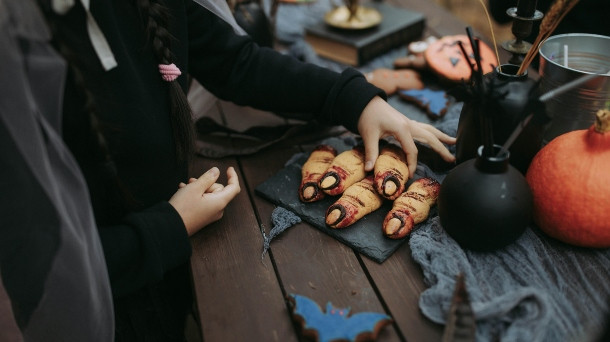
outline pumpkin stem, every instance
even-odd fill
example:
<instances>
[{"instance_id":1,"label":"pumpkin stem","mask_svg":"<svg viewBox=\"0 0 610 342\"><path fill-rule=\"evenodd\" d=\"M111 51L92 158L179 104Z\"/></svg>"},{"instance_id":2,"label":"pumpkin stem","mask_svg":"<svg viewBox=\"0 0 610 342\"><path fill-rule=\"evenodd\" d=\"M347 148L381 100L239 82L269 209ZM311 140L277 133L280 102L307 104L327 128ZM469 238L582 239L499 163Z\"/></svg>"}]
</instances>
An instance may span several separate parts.
<instances>
[{"instance_id":1,"label":"pumpkin stem","mask_svg":"<svg viewBox=\"0 0 610 342\"><path fill-rule=\"evenodd\" d=\"M596 132L601 133L605 133L610 131L610 110L604 109L600 109L596 114L596 120L594 125L595 129Z\"/></svg>"}]
</instances>

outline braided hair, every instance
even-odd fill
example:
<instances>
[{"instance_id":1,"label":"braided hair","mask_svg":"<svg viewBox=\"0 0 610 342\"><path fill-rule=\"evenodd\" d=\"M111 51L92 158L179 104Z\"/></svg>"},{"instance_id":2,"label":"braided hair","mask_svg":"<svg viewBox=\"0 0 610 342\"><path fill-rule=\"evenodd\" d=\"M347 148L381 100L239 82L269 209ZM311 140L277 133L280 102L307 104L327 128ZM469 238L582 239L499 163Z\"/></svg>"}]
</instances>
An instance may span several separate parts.
<instances>
[{"instance_id":1,"label":"braided hair","mask_svg":"<svg viewBox=\"0 0 610 342\"><path fill-rule=\"evenodd\" d=\"M60 37L57 23L61 20L61 15L57 14L51 9L49 1L45 0L38 0L39 5L45 15L48 26L52 34L52 44L68 63L68 78L71 79L78 97L83 99L81 111L89 123L89 134L93 144L98 149L89 155L94 160L104 179L114 185L118 191L116 205L124 210L138 206L136 201L119 177L115 163L104 132L108 129L99 118L95 98L87 85L79 64L78 56ZM172 127L177 161L189 161L194 151L194 126L192 122L192 114L186 95L174 77L163 77L167 84L170 101L170 120ZM135 4L145 19L144 28L160 66L165 65L172 65L174 57L170 50L171 42L173 38L167 29L169 22L169 12L160 0L135 0Z\"/></svg>"},{"instance_id":2,"label":"braided hair","mask_svg":"<svg viewBox=\"0 0 610 342\"><path fill-rule=\"evenodd\" d=\"M171 43L173 38L167 28L169 21L169 14L167 9L162 2L162 0L136 0L137 6L146 22L146 31L152 43L153 51L159 63L160 71L163 74L164 67L169 68L173 67L175 70L174 61L174 56L171 51ZM194 150L194 140L195 134L192 119L192 112L185 93L176 80L176 77L163 77L164 80L168 81L168 90L170 98L170 103L171 121L176 149L176 153L179 160L189 160L193 154Z\"/></svg>"},{"instance_id":3,"label":"braided hair","mask_svg":"<svg viewBox=\"0 0 610 342\"><path fill-rule=\"evenodd\" d=\"M92 145L97 147L97 151L92 151L89 155L95 162L96 166L105 180L115 185L114 189L118 192L116 196L120 200L115 203L118 207L123 208L134 206L136 202L118 176L118 172L105 136L103 132L105 128L99 118L95 99L92 93L87 86L83 74L79 65L76 53L58 37L58 31L57 22L59 15L54 12L47 1L42 0L38 0L39 5L45 16L51 35L51 44L56 50L67 62L68 70L67 77L72 80L74 85L73 89L77 94L78 98L82 99L82 106L80 110L85 116L89 125L89 135L92 140Z\"/></svg>"}]
</instances>

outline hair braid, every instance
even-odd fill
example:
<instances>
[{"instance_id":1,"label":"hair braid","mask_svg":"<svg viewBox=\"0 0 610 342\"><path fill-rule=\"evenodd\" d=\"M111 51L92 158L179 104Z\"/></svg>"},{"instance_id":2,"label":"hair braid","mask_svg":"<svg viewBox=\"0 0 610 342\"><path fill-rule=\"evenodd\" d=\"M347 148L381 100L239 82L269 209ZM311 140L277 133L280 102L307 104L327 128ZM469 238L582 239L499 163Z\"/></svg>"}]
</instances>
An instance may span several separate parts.
<instances>
[{"instance_id":1,"label":"hair braid","mask_svg":"<svg viewBox=\"0 0 610 342\"><path fill-rule=\"evenodd\" d=\"M68 68L68 76L73 82L79 98L83 99L82 111L88 118L90 134L98 149L94 155L99 166L102 171L103 177L116 186L121 200L119 204L122 208L127 208L136 204L135 200L118 176L118 171L103 131L101 122L98 118L95 98L87 86L83 74L78 66L77 60L77 56L58 36L58 31L55 22L57 15L44 4L43 1L39 1L41 8L45 14L48 26L52 34L52 38L51 43L60 55L66 60Z\"/></svg>"},{"instance_id":2,"label":"hair braid","mask_svg":"<svg viewBox=\"0 0 610 342\"><path fill-rule=\"evenodd\" d=\"M168 82L168 88L170 103L171 121L177 156L178 160L188 160L192 157L194 150L194 139L195 135L194 126L192 120L192 113L186 95L176 80ZM173 38L167 28L169 21L169 14L167 8L162 4L160 0L137 0L138 8L146 19L146 31L152 43L153 51L157 59L160 64L170 64L174 62L174 57L171 51L171 42Z\"/></svg>"}]
</instances>

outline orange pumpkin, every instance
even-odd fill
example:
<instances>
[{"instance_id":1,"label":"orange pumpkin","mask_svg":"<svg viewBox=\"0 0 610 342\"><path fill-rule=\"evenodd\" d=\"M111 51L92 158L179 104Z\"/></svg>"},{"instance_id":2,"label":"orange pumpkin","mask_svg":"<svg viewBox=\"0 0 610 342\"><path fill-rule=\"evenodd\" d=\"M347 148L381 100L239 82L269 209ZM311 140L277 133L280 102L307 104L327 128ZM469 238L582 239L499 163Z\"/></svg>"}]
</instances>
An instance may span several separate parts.
<instances>
[{"instance_id":1,"label":"orange pumpkin","mask_svg":"<svg viewBox=\"0 0 610 342\"><path fill-rule=\"evenodd\" d=\"M583 247L604 248L610 247L610 177L608 173L610 169L610 110L600 110L597 114L596 122L589 129L569 132L555 138L536 154L526 174L527 181L532 191L534 202L534 222L547 234L566 243Z\"/></svg>"}]
</instances>

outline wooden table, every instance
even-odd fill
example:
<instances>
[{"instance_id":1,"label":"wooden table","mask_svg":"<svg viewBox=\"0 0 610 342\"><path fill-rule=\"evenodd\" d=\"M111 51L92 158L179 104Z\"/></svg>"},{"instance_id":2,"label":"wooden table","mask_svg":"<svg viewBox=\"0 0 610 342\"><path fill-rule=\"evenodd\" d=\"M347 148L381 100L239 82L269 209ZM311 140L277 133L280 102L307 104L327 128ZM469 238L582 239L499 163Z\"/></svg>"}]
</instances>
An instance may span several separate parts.
<instances>
[{"instance_id":1,"label":"wooden table","mask_svg":"<svg viewBox=\"0 0 610 342\"><path fill-rule=\"evenodd\" d=\"M297 142L287 141L251 156L216 160L197 158L191 172L196 177L212 166L219 166L221 170L234 165L238 171L242 191L227 208L223 218L192 237L192 274L201 333L204 341L300 341L299 330L292 321L286 297L290 292L310 297L324 307L329 301L338 307L351 307L353 313L364 311L385 312L393 318L394 324L383 328L378 341L440 341L443 327L426 319L418 309L419 295L425 288L420 267L413 261L408 243L404 244L381 265L365 257L306 223L301 223L289 229L273 240L268 254L261 256L263 243L261 229L268 233L271 226L270 216L275 206L254 193L254 188L280 170L291 156L308 148ZM424 13L427 19L427 34L442 36L464 33L467 25L430 0L393 0L385 2Z\"/></svg>"}]
</instances>

